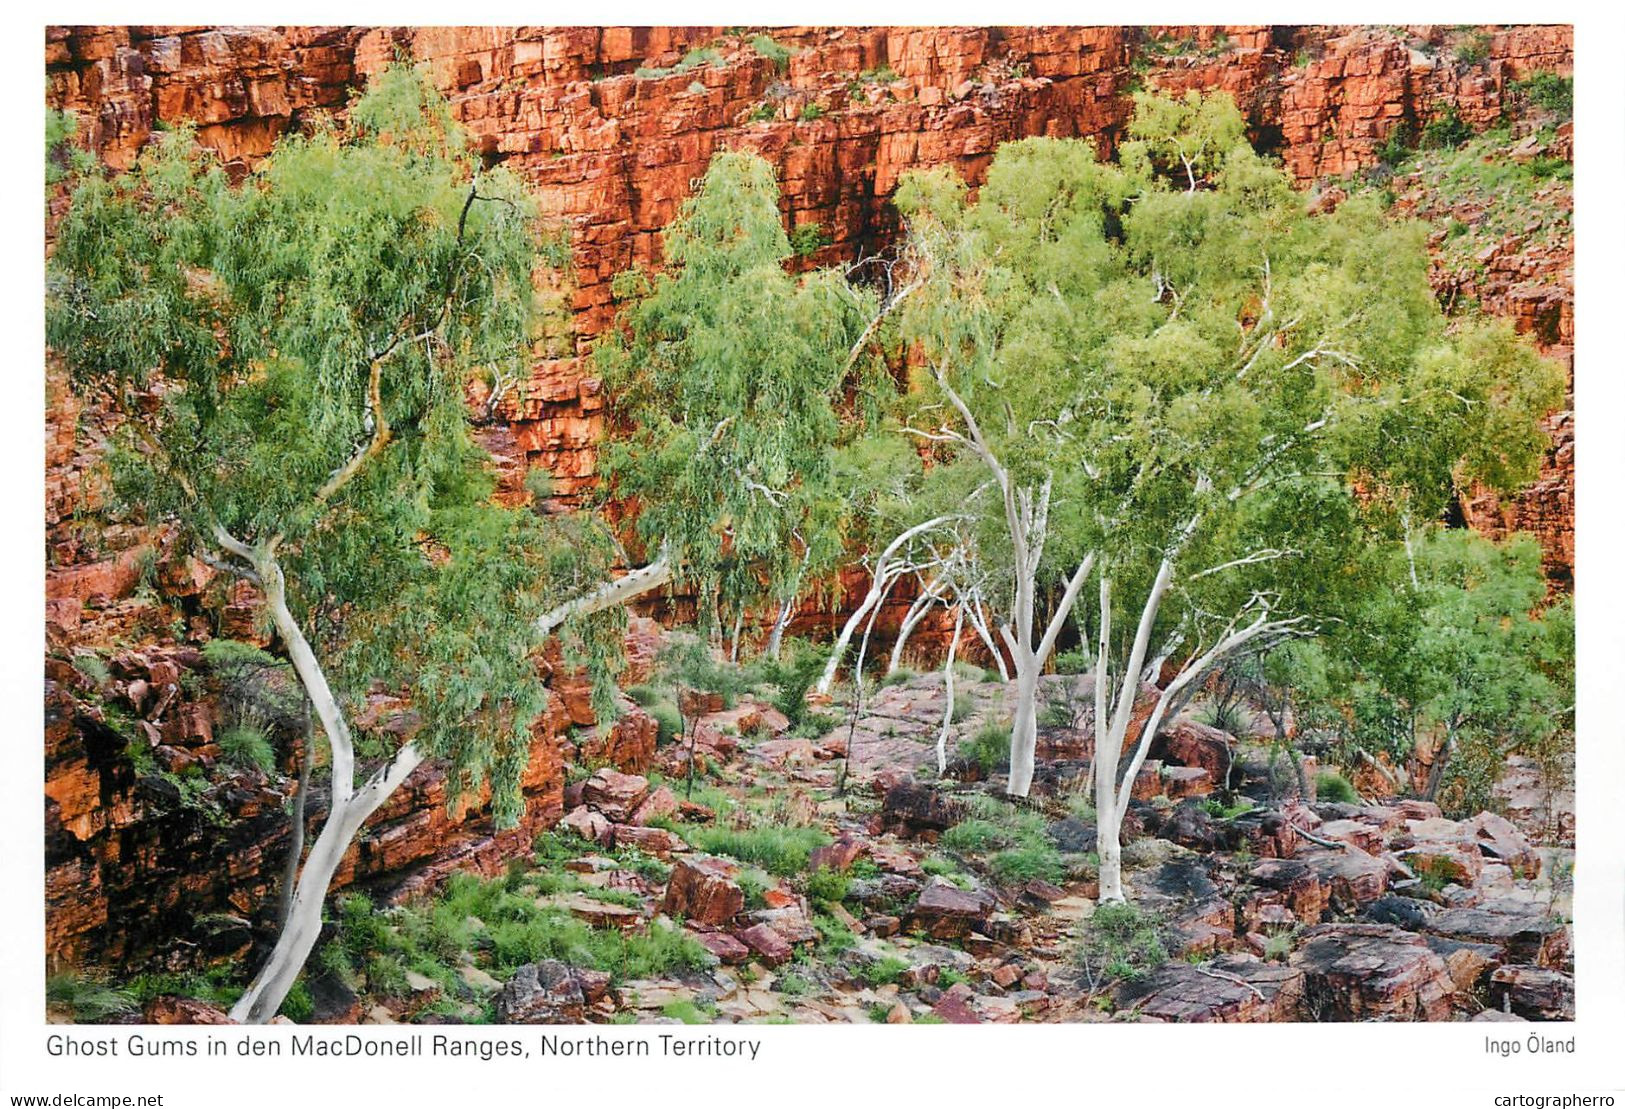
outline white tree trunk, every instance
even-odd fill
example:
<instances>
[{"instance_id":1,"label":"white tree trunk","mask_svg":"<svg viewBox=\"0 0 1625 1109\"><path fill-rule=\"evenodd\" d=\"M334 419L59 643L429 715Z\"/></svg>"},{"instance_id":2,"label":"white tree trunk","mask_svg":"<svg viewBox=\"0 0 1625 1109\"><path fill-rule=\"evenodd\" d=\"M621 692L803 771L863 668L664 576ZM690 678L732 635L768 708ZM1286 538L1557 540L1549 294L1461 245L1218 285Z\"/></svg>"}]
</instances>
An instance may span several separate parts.
<instances>
[{"instance_id":1,"label":"white tree trunk","mask_svg":"<svg viewBox=\"0 0 1625 1109\"><path fill-rule=\"evenodd\" d=\"M674 575L668 549L663 547L659 556L651 563L606 583L551 610L538 618L536 626L539 637L544 639L573 616L588 615L630 603L634 599L669 583Z\"/></svg>"},{"instance_id":2,"label":"white tree trunk","mask_svg":"<svg viewBox=\"0 0 1625 1109\"><path fill-rule=\"evenodd\" d=\"M945 579L939 577L917 596L902 621L888 661L886 676L893 674L899 667L909 638L928 613L933 603L938 599L946 585Z\"/></svg>"},{"instance_id":3,"label":"white tree trunk","mask_svg":"<svg viewBox=\"0 0 1625 1109\"><path fill-rule=\"evenodd\" d=\"M784 633L787 627L794 610L795 598L793 597L784 601L774 622L766 647L766 654L769 659L776 661L780 658Z\"/></svg>"},{"instance_id":4,"label":"white tree trunk","mask_svg":"<svg viewBox=\"0 0 1625 1109\"><path fill-rule=\"evenodd\" d=\"M1004 653L995 641L982 614L980 597L973 599L970 609L970 617L973 627L988 651L993 661L1002 681L1008 682L1011 676L1004 658Z\"/></svg>"},{"instance_id":5,"label":"white tree trunk","mask_svg":"<svg viewBox=\"0 0 1625 1109\"><path fill-rule=\"evenodd\" d=\"M1035 574L1024 575L1017 587L1017 621L1014 629L1007 625L1001 629L1013 659L1016 673L1016 706L1012 728L1007 794L1023 798L1029 795L1035 768L1038 698L1041 675L1061 630L1093 565L1095 557L1092 551L1079 563L1036 648L1032 644ZM1022 619L1022 605L1026 608L1026 618Z\"/></svg>"},{"instance_id":6,"label":"white tree trunk","mask_svg":"<svg viewBox=\"0 0 1625 1109\"><path fill-rule=\"evenodd\" d=\"M333 805L300 873L286 921L270 956L249 987L230 1011L231 1018L241 1023L265 1024L275 1016L304 966L321 932L322 910L332 878L360 827L422 761L423 756L409 744L346 803Z\"/></svg>"},{"instance_id":7,"label":"white tree trunk","mask_svg":"<svg viewBox=\"0 0 1625 1109\"><path fill-rule=\"evenodd\" d=\"M1016 662L1016 708L1013 720L1010 751L1010 763L1007 791L1011 796L1024 797L1029 795L1035 770L1036 750L1038 667L1031 655L1017 655Z\"/></svg>"},{"instance_id":8,"label":"white tree trunk","mask_svg":"<svg viewBox=\"0 0 1625 1109\"><path fill-rule=\"evenodd\" d=\"M354 747L349 727L313 650L288 608L284 573L268 546L250 547L216 527L216 537L231 552L252 565L255 577L265 594L268 610L313 708L326 733L330 750L330 809L322 829L300 869L278 939L269 959L229 1015L242 1023L265 1023L276 1015L320 935L322 908L334 873L361 825L424 759L411 743L399 750L392 761L374 773L358 791L354 782Z\"/></svg>"},{"instance_id":9,"label":"white tree trunk","mask_svg":"<svg viewBox=\"0 0 1625 1109\"><path fill-rule=\"evenodd\" d=\"M1120 836L1122 821L1132 797L1133 786L1171 705L1176 704L1185 690L1217 661L1254 638L1274 633L1287 633L1299 620L1269 621L1265 610L1248 626L1236 630L1233 624L1205 654L1186 663L1158 696L1138 736L1132 756L1119 781L1118 770L1138 691L1137 678L1144 668L1153 626L1172 577L1173 561L1165 557L1142 608L1141 617L1119 689L1116 710L1108 726L1106 720L1111 589L1109 578L1101 578L1101 631L1096 662L1095 783L1097 817L1097 848L1100 859L1100 903L1122 901Z\"/></svg>"},{"instance_id":10,"label":"white tree trunk","mask_svg":"<svg viewBox=\"0 0 1625 1109\"><path fill-rule=\"evenodd\" d=\"M951 521L957 517L944 515L911 527L894 538L882 552L875 562L871 587L864 599L844 624L816 687L818 693L827 694L833 683L841 662L856 630L872 610L878 606L901 570L892 570L892 559L906 543L917 536Z\"/></svg>"},{"instance_id":11,"label":"white tree trunk","mask_svg":"<svg viewBox=\"0 0 1625 1109\"><path fill-rule=\"evenodd\" d=\"M944 670L945 678L945 706L937 743L938 776L946 772L947 761L946 746L952 723L954 705L955 657L963 624L965 612L963 605L957 608L954 628L948 649Z\"/></svg>"}]
</instances>

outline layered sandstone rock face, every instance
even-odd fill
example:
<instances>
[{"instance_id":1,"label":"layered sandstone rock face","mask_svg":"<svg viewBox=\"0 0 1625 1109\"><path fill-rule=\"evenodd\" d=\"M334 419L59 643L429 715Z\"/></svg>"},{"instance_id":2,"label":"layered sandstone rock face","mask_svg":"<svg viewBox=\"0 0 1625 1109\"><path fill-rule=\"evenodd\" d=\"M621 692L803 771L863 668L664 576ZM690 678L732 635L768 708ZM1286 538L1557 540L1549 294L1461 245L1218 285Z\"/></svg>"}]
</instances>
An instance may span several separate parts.
<instances>
[{"instance_id":1,"label":"layered sandstone rock face","mask_svg":"<svg viewBox=\"0 0 1625 1109\"><path fill-rule=\"evenodd\" d=\"M1254 139L1305 185L1377 165L1381 146L1401 123L1419 129L1450 107L1475 128L1499 118L1515 81L1541 69L1569 73L1573 54L1568 27L1505 27L1468 44L1480 59L1466 63L1461 31L1420 27L775 28L772 37L794 52L781 70L743 35L716 28L230 28L127 26L47 29L47 104L76 112L86 141L113 168L129 167L156 129L188 121L234 172L247 172L283 134L330 110L398 55L423 63L489 162L503 162L524 176L566 250L567 263L538 288L562 323L543 340L528 378L496 397L471 397L492 415L481 432L503 475L504 496L522 502L528 469L548 470L556 508L574 508L592 487L605 400L585 352L616 312L610 278L632 265L658 265L661 232L718 149L751 149L778 168L785 219L808 247L798 266L850 263L884 250L898 231L890 197L907 170L946 165L978 185L1001 142L1032 135L1091 137L1107 153L1120 141L1136 88L1228 90L1248 116ZM209 704L130 699L130 685L152 679L137 667L100 692L64 663L47 672L47 763L50 950L67 958L133 956L211 912L240 921L265 910L287 843L286 789L261 780L215 783L203 809L142 793L121 743L95 714L109 697L153 727L176 766L209 759ZM51 374L47 435L48 635L58 655L114 639L165 646L151 661L211 630L262 643L251 589L229 585L134 527L76 524L100 509L98 412L82 412ZM444 780L424 769L371 824L346 865L341 882L396 880L434 859L418 883L454 867L491 868L562 811L562 735L594 724L584 691L560 678L552 714L538 731L525 828L495 836L478 803L447 811ZM1436 284L1511 317L1556 356L1572 358L1572 254L1569 241L1511 234L1471 273L1437 267ZM1475 527L1537 531L1555 582L1572 572L1572 412L1552 417L1557 440L1538 485L1508 506L1478 499L1464 508ZM612 734L588 733L586 756L641 770L653 753L653 721L631 711ZM827 629L868 585L856 572L842 581L846 603L806 602L790 632ZM1448 206L1422 189L1399 199L1436 221ZM899 589L879 621L881 634L896 627L911 598ZM244 934L228 922L210 942L226 949ZM208 826L222 812L230 833Z\"/></svg>"}]
</instances>

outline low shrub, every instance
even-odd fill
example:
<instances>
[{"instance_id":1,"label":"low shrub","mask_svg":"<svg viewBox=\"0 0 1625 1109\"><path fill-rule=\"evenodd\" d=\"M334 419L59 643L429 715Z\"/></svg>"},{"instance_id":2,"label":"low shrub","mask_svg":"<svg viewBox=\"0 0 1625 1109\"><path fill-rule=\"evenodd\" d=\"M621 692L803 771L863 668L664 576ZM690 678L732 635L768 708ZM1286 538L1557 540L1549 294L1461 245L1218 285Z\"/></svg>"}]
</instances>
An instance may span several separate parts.
<instances>
[{"instance_id":1,"label":"low shrub","mask_svg":"<svg viewBox=\"0 0 1625 1109\"><path fill-rule=\"evenodd\" d=\"M806 869L808 856L813 849L830 842L830 837L818 828L775 825L744 829L700 825L685 830L685 836L696 849L708 853L725 855L759 866L773 874L784 876L799 874Z\"/></svg>"},{"instance_id":2,"label":"low shrub","mask_svg":"<svg viewBox=\"0 0 1625 1109\"><path fill-rule=\"evenodd\" d=\"M1322 801L1353 804L1358 802L1358 795L1351 783L1340 774L1334 771L1323 771L1315 776L1315 791L1317 799Z\"/></svg>"},{"instance_id":3,"label":"low shrub","mask_svg":"<svg viewBox=\"0 0 1625 1109\"><path fill-rule=\"evenodd\" d=\"M244 769L251 769L268 774L276 764L276 751L264 730L250 723L239 723L223 731L217 740L223 758L228 764Z\"/></svg>"}]
</instances>

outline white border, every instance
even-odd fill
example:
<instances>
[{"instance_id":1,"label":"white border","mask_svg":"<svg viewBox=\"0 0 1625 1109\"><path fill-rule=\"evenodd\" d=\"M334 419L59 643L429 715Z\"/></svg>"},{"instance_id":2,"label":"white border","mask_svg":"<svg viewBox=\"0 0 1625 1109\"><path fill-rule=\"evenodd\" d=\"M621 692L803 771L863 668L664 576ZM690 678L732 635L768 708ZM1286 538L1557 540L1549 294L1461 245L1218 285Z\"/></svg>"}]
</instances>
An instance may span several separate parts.
<instances>
[{"instance_id":1,"label":"white border","mask_svg":"<svg viewBox=\"0 0 1625 1109\"><path fill-rule=\"evenodd\" d=\"M1087 1104L1119 1097L1150 1106L1177 1103L1494 1105L1496 1095L1609 1093L1625 1105L1625 765L1620 743L1625 669L1625 598L1615 565L1624 554L1619 488L1625 487L1625 382L1621 266L1625 253L1620 194L1625 181L1625 17L1570 3L1207 4L1162 0L1130 6L940 2L750 4L629 2L605 12L555 5L348 2L220 5L192 1L144 6L106 2L36 7L7 15L0 97L11 172L3 178L9 267L4 274L6 401L0 409L0 520L7 521L0 631L0 704L10 709L0 740L0 1106L16 1093L166 1093L165 1106L440 1106L475 1098L658 1105L931 1103L1007 1105L1025 1099ZM43 428L40 115L42 27L49 23L575 23L590 14L621 24L1336 23L1575 23L1577 114L1577 587L1579 652L1578 859L1575 895L1578 1019L1574 1026L1444 1025L1084 1026L687 1029L692 1034L745 1034L764 1043L758 1063L662 1060L368 1061L50 1059L43 1054L43 909L40 668L43 620ZM1577 1040L1576 1055L1489 1057L1483 1041L1512 1029ZM605 1035L652 1038L669 1029L612 1028ZM176 1029L165 1036L203 1040L208 1031Z\"/></svg>"}]
</instances>

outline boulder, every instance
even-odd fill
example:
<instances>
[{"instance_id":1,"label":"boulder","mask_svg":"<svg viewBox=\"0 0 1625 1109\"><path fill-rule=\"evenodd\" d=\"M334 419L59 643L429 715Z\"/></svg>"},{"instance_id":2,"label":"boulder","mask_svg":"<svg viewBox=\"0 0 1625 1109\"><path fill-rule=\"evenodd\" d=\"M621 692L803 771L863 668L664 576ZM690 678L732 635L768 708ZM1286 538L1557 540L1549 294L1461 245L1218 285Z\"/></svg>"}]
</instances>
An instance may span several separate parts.
<instances>
[{"instance_id":1,"label":"boulder","mask_svg":"<svg viewBox=\"0 0 1625 1109\"><path fill-rule=\"evenodd\" d=\"M612 825L610 821L603 815L590 809L585 805L581 805L571 811L560 820L559 826L572 832L588 841L606 845L610 842Z\"/></svg>"},{"instance_id":2,"label":"boulder","mask_svg":"<svg viewBox=\"0 0 1625 1109\"><path fill-rule=\"evenodd\" d=\"M777 931L768 924L758 923L735 934L737 939L770 966L778 966L788 961L794 954L791 944Z\"/></svg>"},{"instance_id":3,"label":"boulder","mask_svg":"<svg viewBox=\"0 0 1625 1109\"><path fill-rule=\"evenodd\" d=\"M1425 927L1433 934L1459 940L1496 945L1506 950L1508 961L1546 967L1562 967L1569 953L1568 928L1563 922L1534 910L1523 902L1486 901L1481 906L1449 909L1435 915Z\"/></svg>"},{"instance_id":4,"label":"boulder","mask_svg":"<svg viewBox=\"0 0 1625 1109\"><path fill-rule=\"evenodd\" d=\"M750 948L728 933L720 931L711 931L707 932L691 931L690 934L709 952L724 964L733 965L745 962L750 956Z\"/></svg>"},{"instance_id":5,"label":"boulder","mask_svg":"<svg viewBox=\"0 0 1625 1109\"><path fill-rule=\"evenodd\" d=\"M919 927L935 938L944 939L957 938L981 927L993 913L995 901L991 894L981 890L963 890L940 877L934 877L923 887L910 915L911 926Z\"/></svg>"},{"instance_id":6,"label":"boulder","mask_svg":"<svg viewBox=\"0 0 1625 1109\"><path fill-rule=\"evenodd\" d=\"M682 838L665 829L624 824L615 824L610 831L610 841L617 847L634 847L665 860L675 853L687 850L689 846Z\"/></svg>"},{"instance_id":7,"label":"boulder","mask_svg":"<svg viewBox=\"0 0 1625 1109\"><path fill-rule=\"evenodd\" d=\"M588 1008L603 1000L608 992L609 974L571 967L559 961L550 959L520 966L498 994L495 1005L495 1017L498 1023L556 1024L584 1022Z\"/></svg>"},{"instance_id":8,"label":"boulder","mask_svg":"<svg viewBox=\"0 0 1625 1109\"><path fill-rule=\"evenodd\" d=\"M1299 857L1312 868L1327 887L1331 904L1349 910L1380 897L1387 889L1390 874L1388 865L1381 860L1356 849L1342 850L1318 850L1301 853Z\"/></svg>"},{"instance_id":9,"label":"boulder","mask_svg":"<svg viewBox=\"0 0 1625 1109\"><path fill-rule=\"evenodd\" d=\"M868 844L851 836L842 836L831 844L816 848L809 854L807 870L814 872L824 868L836 871L845 871L868 851Z\"/></svg>"},{"instance_id":10,"label":"boulder","mask_svg":"<svg viewBox=\"0 0 1625 1109\"><path fill-rule=\"evenodd\" d=\"M627 823L649 793L649 781L640 775L624 774L607 766L595 772L583 786L582 801L615 823Z\"/></svg>"},{"instance_id":11,"label":"boulder","mask_svg":"<svg viewBox=\"0 0 1625 1109\"><path fill-rule=\"evenodd\" d=\"M628 822L633 825L646 826L653 820L676 815L678 811L678 800L668 787L661 785L648 794L632 814Z\"/></svg>"},{"instance_id":12,"label":"boulder","mask_svg":"<svg viewBox=\"0 0 1625 1109\"><path fill-rule=\"evenodd\" d=\"M1524 835L1510 821L1494 813L1484 812L1464 822L1465 830L1486 857L1503 863L1509 867L1515 876L1530 878L1538 876L1541 865L1540 856Z\"/></svg>"},{"instance_id":13,"label":"boulder","mask_svg":"<svg viewBox=\"0 0 1625 1109\"><path fill-rule=\"evenodd\" d=\"M744 908L744 895L736 881L737 866L715 856L694 856L679 859L673 867L662 904L663 912L702 924L719 925L726 924Z\"/></svg>"},{"instance_id":14,"label":"boulder","mask_svg":"<svg viewBox=\"0 0 1625 1109\"><path fill-rule=\"evenodd\" d=\"M887 791L883 803L881 817L882 827L908 836L935 835L959 822L964 816L963 805L937 789L917 784L911 778Z\"/></svg>"},{"instance_id":15,"label":"boulder","mask_svg":"<svg viewBox=\"0 0 1625 1109\"><path fill-rule=\"evenodd\" d=\"M1119 986L1115 1000L1119 1009L1130 1009L1139 1015L1177 1023L1233 1022L1238 1023L1280 1022L1297 1020L1304 989L1305 972L1297 967L1265 962L1246 954L1228 954L1200 967L1178 960L1167 961L1147 975Z\"/></svg>"},{"instance_id":16,"label":"boulder","mask_svg":"<svg viewBox=\"0 0 1625 1109\"><path fill-rule=\"evenodd\" d=\"M1249 872L1248 880L1259 888L1249 900L1255 905L1277 904L1290 910L1298 920L1306 924L1318 924L1328 908L1329 890L1315 869L1299 859L1268 859L1260 862ZM1244 908L1244 915L1257 917L1256 910L1249 913Z\"/></svg>"},{"instance_id":17,"label":"boulder","mask_svg":"<svg viewBox=\"0 0 1625 1109\"><path fill-rule=\"evenodd\" d=\"M1390 925L1362 924L1320 924L1303 932L1303 943L1290 955L1290 965L1304 972L1304 1009L1311 1020L1351 1021L1379 1019L1429 1021L1446 1019L1451 1011L1450 999L1456 988L1444 959L1430 948L1424 938Z\"/></svg>"},{"instance_id":18,"label":"boulder","mask_svg":"<svg viewBox=\"0 0 1625 1109\"><path fill-rule=\"evenodd\" d=\"M1206 770L1210 782L1223 783L1231 768L1233 738L1225 731L1183 718L1159 734L1152 753L1183 768L1200 768ZM1165 779L1167 771L1173 767L1165 767Z\"/></svg>"},{"instance_id":19,"label":"boulder","mask_svg":"<svg viewBox=\"0 0 1625 1109\"><path fill-rule=\"evenodd\" d=\"M1573 1021L1574 1017L1574 983L1572 977L1555 970L1524 966L1502 966L1493 973L1490 980L1490 996L1493 1007L1533 1020Z\"/></svg>"}]
</instances>

